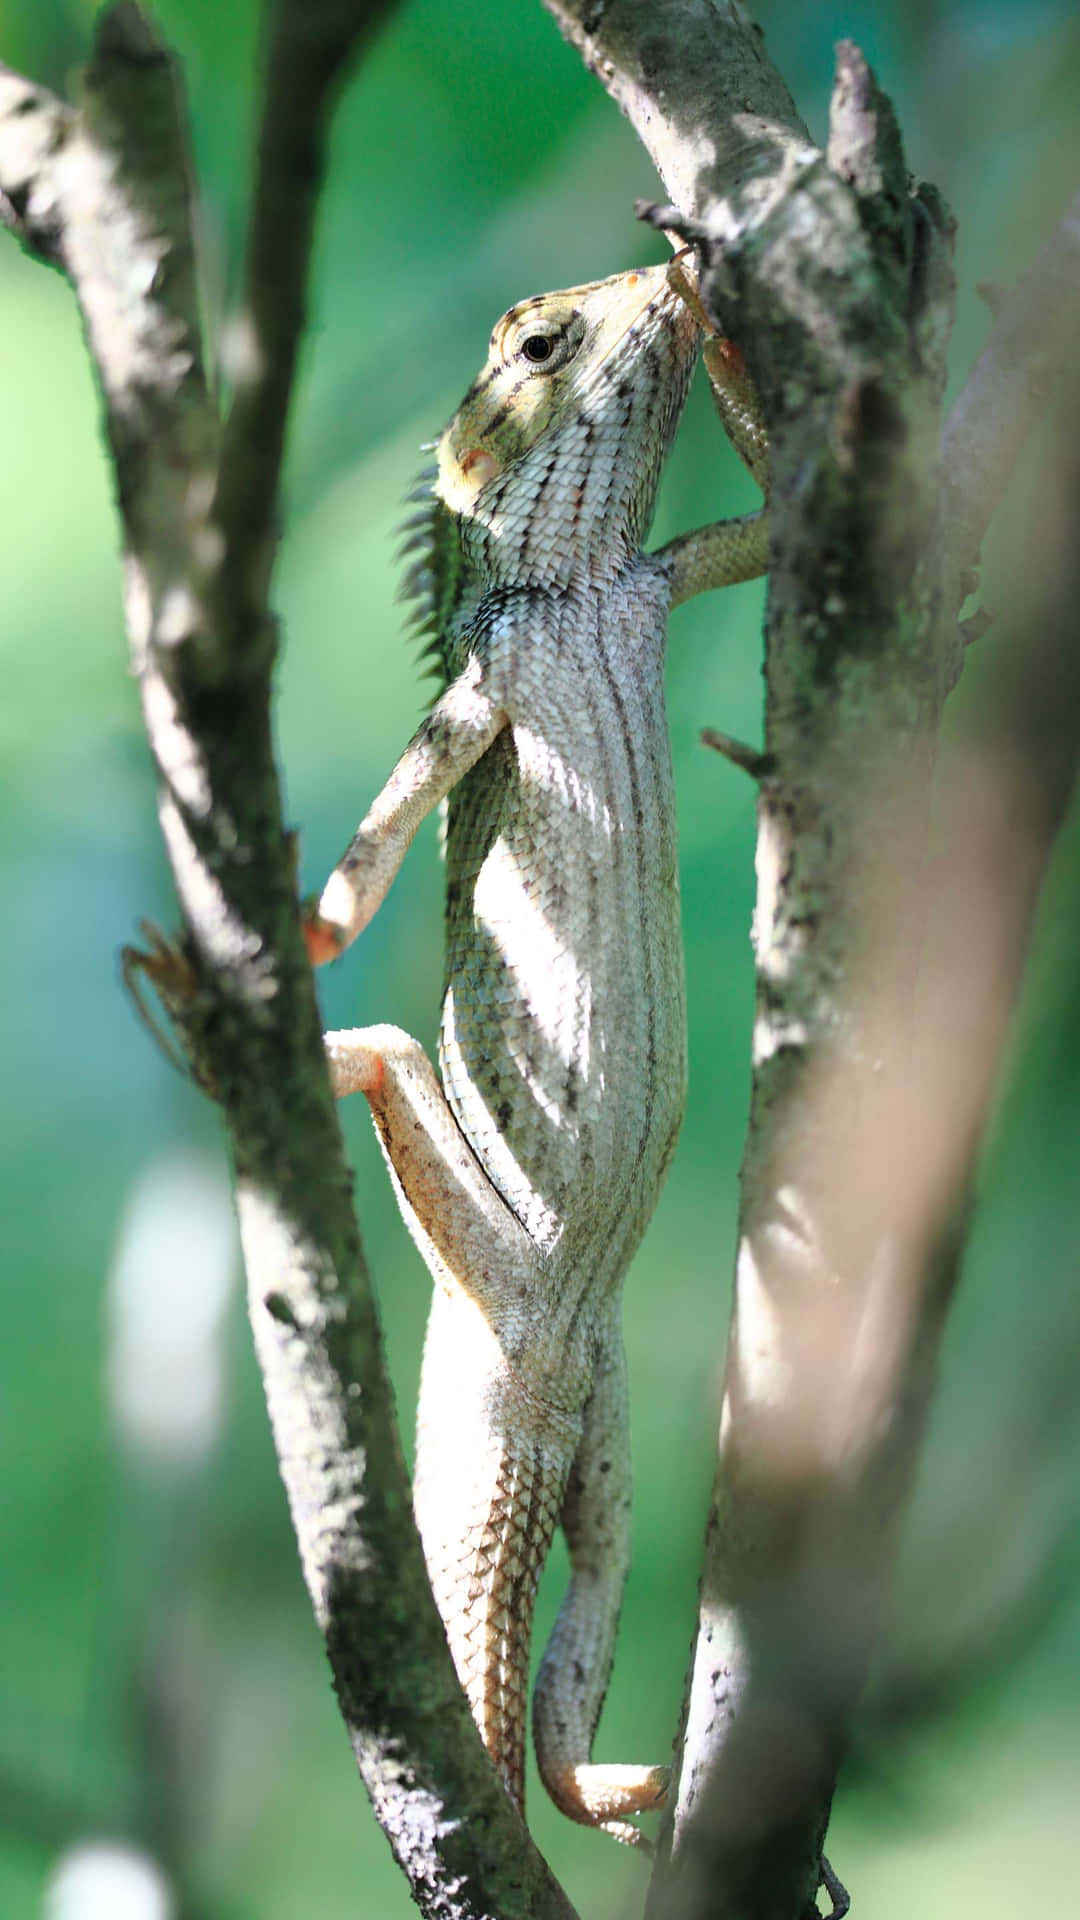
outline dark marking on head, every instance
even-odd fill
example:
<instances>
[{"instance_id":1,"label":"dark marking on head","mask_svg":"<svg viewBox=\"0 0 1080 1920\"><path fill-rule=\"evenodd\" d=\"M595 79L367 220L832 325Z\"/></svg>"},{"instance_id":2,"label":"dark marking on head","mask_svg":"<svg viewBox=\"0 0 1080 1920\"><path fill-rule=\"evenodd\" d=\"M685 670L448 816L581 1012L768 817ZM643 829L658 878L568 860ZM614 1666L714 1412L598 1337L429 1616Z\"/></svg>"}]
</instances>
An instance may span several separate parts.
<instances>
[{"instance_id":1,"label":"dark marking on head","mask_svg":"<svg viewBox=\"0 0 1080 1920\"><path fill-rule=\"evenodd\" d=\"M517 397L522 383L517 382L509 395L496 410L489 420L484 422L482 430L485 436L494 434L516 410Z\"/></svg>"},{"instance_id":2,"label":"dark marking on head","mask_svg":"<svg viewBox=\"0 0 1080 1920\"><path fill-rule=\"evenodd\" d=\"M484 369L470 387L463 400L458 410L460 412L480 395L498 375L502 368L496 365Z\"/></svg>"}]
</instances>

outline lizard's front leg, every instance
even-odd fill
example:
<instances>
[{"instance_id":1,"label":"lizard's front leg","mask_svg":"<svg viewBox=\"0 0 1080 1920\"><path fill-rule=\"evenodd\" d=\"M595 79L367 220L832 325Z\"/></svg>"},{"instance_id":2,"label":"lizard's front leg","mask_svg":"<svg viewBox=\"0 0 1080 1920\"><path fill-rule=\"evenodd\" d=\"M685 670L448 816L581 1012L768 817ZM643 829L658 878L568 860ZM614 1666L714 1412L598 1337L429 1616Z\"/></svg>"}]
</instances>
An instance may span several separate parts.
<instances>
[{"instance_id":1,"label":"lizard's front leg","mask_svg":"<svg viewBox=\"0 0 1080 1920\"><path fill-rule=\"evenodd\" d=\"M506 724L508 716L486 681L483 661L474 655L433 707L398 762L323 889L316 907L309 906L305 916L305 934L312 963L319 964L336 957L370 921L389 889L419 824L485 752Z\"/></svg>"},{"instance_id":2,"label":"lizard's front leg","mask_svg":"<svg viewBox=\"0 0 1080 1920\"><path fill-rule=\"evenodd\" d=\"M718 334L700 300L695 283L681 257L668 265L668 280L693 313L706 334L703 357L717 411L732 445L764 493L768 493L769 451L766 428L757 393L738 346ZM769 558L768 515L764 510L698 528L669 542L658 553L671 567L671 607L676 607L699 593L758 577L768 570Z\"/></svg>"}]
</instances>

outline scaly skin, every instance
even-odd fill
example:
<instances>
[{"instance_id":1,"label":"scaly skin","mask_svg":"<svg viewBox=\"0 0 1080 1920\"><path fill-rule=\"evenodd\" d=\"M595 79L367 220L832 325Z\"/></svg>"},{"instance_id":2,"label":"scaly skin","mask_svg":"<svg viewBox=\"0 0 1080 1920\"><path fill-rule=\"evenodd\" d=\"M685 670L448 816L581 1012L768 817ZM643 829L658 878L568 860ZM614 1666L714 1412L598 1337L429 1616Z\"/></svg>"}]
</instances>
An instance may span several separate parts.
<instances>
[{"instance_id":1,"label":"scaly skin","mask_svg":"<svg viewBox=\"0 0 1080 1920\"><path fill-rule=\"evenodd\" d=\"M335 1090L367 1094L405 1218L436 1283L419 1403L415 1507L437 1605L479 1729L513 1797L523 1805L527 1676L533 1597L556 1523L566 1532L573 1576L537 1679L533 1730L542 1779L566 1814L633 1843L641 1837L627 1817L663 1802L665 1769L593 1765L590 1751L608 1680L629 1553L629 1429L619 1310L622 1279L656 1204L684 1110L685 1028L674 807L662 678L667 614L672 598L761 571L765 549L762 516L692 535L651 557L639 550L696 356L699 322L660 267L524 302L496 325L486 366L440 441L434 487L413 528L422 553L411 577L446 685L325 887L307 930L314 959L337 953L377 910L422 816L448 796L446 969L438 1078L415 1040L385 1026L326 1036ZM759 459L758 422L732 431L748 462Z\"/></svg>"}]
</instances>

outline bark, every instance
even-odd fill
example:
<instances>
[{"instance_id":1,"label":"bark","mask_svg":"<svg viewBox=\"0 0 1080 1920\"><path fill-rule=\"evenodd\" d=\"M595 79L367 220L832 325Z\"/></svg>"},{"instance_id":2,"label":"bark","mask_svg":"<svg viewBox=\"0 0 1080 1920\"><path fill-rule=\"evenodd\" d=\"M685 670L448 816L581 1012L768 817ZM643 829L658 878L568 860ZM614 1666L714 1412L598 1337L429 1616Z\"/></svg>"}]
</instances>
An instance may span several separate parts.
<instances>
[{"instance_id":1,"label":"bark","mask_svg":"<svg viewBox=\"0 0 1080 1920\"><path fill-rule=\"evenodd\" d=\"M731 1341L678 1794L650 1897L650 1915L796 1920L814 1909L833 1787L880 1621L897 1529L926 1420L942 1326L963 1246L972 1174L1041 880L1076 766L1076 701L1054 714L1052 769L1033 777L1031 746L1049 717L1045 692L1076 672L1050 659L1011 730L1011 746L941 786L944 892L927 887L929 804L942 705L961 668L960 610L983 533L1042 397L1065 379L1079 308L1075 209L1004 314L942 437L940 407L951 314L951 220L933 188L911 188L893 112L856 48L839 47L827 152L815 151L744 7L693 0L546 0L551 12L631 120L677 205L653 209L653 222L698 243L703 299L746 355L769 420L771 570L766 631L765 755L761 761L754 941L758 992ZM1071 611L1060 565L1049 590Z\"/></svg>"},{"instance_id":2,"label":"bark","mask_svg":"<svg viewBox=\"0 0 1080 1920\"><path fill-rule=\"evenodd\" d=\"M352 1747L374 1806L422 1912L448 1920L573 1916L485 1756L453 1670L424 1569L325 1062L311 974L301 944L291 845L283 826L269 719L275 633L267 602L290 388L304 319L306 274L331 108L349 62L387 9L343 0L283 0L271 10L265 99L233 407L223 424L207 381L199 318L186 126L176 67L142 10L125 0L101 15L78 110L0 69L0 215L30 249L68 274L79 300L101 392L122 523L128 631L149 735L160 773L160 815L187 931L136 960L158 984L202 1076L221 1100L231 1141L253 1329L303 1567Z\"/></svg>"}]
</instances>

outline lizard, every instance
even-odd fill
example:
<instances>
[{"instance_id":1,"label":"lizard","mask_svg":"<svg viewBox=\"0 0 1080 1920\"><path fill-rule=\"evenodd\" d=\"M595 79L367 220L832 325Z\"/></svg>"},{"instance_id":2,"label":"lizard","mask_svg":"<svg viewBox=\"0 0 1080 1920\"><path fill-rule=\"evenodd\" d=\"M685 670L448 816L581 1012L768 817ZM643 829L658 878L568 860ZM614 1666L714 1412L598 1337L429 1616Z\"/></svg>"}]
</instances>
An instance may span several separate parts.
<instances>
[{"instance_id":1,"label":"lizard","mask_svg":"<svg viewBox=\"0 0 1080 1920\"><path fill-rule=\"evenodd\" d=\"M664 1803L668 1768L593 1764L591 1745L608 1683L630 1546L629 1426L619 1299L623 1277L655 1207L684 1109L686 1046L675 814L662 680L668 610L695 592L762 573L768 556L764 511L695 531L650 554L642 551L662 467L683 408L705 318L684 265L674 261L519 302L496 323L484 367L438 442L408 537L419 550L409 575L442 689L304 921L312 961L333 959L365 927L385 896L421 819L446 799L446 955L438 1075L417 1040L386 1024L325 1036L334 1093L366 1094L405 1220L435 1283L418 1402L414 1508L437 1607L477 1726L509 1793L523 1812L527 1681L534 1593L555 1529L563 1526L572 1577L535 1682L532 1731L542 1783L563 1813L633 1845L643 1838L632 1816ZM767 455L760 416L737 350L713 337L705 358L730 438L764 489Z\"/></svg>"}]
</instances>

